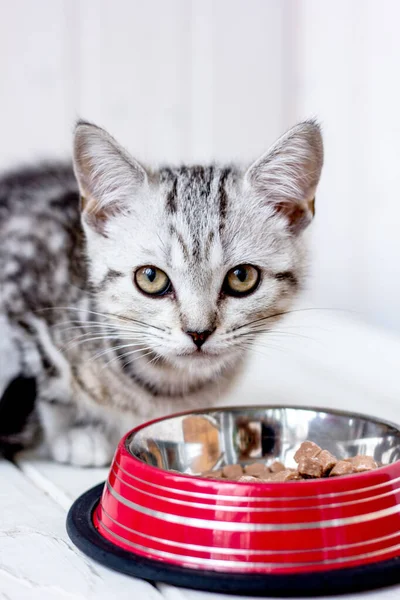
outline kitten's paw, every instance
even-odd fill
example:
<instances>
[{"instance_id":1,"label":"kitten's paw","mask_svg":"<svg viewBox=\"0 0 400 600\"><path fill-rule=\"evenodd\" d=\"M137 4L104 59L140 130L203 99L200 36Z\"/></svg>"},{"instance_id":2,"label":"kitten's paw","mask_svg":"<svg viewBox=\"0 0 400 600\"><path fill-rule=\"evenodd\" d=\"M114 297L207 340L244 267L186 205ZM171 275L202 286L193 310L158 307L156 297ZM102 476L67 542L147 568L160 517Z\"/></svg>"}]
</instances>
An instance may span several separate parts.
<instances>
[{"instance_id":1,"label":"kitten's paw","mask_svg":"<svg viewBox=\"0 0 400 600\"><path fill-rule=\"evenodd\" d=\"M114 448L103 432L97 428L90 426L84 427L74 428L61 434L51 443L51 453L53 458L58 462L83 467L97 467L108 466L112 459Z\"/></svg>"}]
</instances>

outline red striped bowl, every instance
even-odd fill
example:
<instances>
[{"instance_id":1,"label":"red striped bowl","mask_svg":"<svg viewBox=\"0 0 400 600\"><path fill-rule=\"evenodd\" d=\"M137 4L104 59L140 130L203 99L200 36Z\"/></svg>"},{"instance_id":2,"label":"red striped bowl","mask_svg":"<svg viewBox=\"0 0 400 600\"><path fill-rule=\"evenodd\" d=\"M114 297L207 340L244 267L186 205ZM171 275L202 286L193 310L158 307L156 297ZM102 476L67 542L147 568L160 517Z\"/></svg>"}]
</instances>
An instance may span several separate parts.
<instances>
[{"instance_id":1,"label":"red striped bowl","mask_svg":"<svg viewBox=\"0 0 400 600\"><path fill-rule=\"evenodd\" d=\"M181 414L146 424L127 434L119 444L101 497L92 514L92 522L100 537L131 556L149 559L159 564L183 567L193 572L202 571L230 574L296 575L342 570L375 564L392 564L400 555L400 432L396 426L358 415L334 411L276 406L272 407L232 408ZM241 483L201 478L198 473L226 464L281 459L287 466L292 466L294 453L304 439L310 439L343 459L358 453L373 455L383 466L374 471L336 478L280 483Z\"/></svg>"}]
</instances>

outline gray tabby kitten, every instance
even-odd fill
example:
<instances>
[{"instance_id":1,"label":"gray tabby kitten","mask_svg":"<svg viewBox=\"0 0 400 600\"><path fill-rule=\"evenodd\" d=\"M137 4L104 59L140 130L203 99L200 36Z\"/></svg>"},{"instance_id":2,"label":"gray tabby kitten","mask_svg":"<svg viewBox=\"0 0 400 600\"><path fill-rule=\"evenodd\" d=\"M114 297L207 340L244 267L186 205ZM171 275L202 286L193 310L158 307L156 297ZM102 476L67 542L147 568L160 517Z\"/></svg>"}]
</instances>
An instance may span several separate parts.
<instances>
[{"instance_id":1,"label":"gray tabby kitten","mask_svg":"<svg viewBox=\"0 0 400 600\"><path fill-rule=\"evenodd\" d=\"M53 166L11 173L0 180L0 366L0 441L5 452L36 443L58 462L84 466L108 464L122 433L143 421L170 413L215 404L234 382L250 346L259 333L268 330L290 306L305 277L305 244L303 232L314 214L314 198L324 157L319 126L311 120L295 126L247 170L234 166L199 166L165 167L153 171L145 169L102 129L83 121L75 127L73 170L67 166Z\"/></svg>"}]
</instances>

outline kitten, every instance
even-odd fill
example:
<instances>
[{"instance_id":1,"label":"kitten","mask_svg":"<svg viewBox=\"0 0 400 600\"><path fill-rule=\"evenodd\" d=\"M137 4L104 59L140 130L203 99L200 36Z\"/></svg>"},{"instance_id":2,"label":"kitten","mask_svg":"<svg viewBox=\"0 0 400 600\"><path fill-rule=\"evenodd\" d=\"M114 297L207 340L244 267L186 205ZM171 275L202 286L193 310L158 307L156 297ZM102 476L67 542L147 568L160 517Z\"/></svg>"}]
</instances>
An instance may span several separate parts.
<instances>
[{"instance_id":1,"label":"kitten","mask_svg":"<svg viewBox=\"0 0 400 600\"><path fill-rule=\"evenodd\" d=\"M303 232L313 217L315 192L324 158L319 126L310 120L297 125L246 170L236 166L185 166L146 170L103 130L83 121L75 129L73 169L68 166L51 166L11 173L0 180L0 366L0 440L4 452L37 443L56 461L84 466L108 464L122 433L143 421L170 413L215 404L236 380L249 347L259 333L269 329L289 307L304 281L306 256Z\"/></svg>"}]
</instances>

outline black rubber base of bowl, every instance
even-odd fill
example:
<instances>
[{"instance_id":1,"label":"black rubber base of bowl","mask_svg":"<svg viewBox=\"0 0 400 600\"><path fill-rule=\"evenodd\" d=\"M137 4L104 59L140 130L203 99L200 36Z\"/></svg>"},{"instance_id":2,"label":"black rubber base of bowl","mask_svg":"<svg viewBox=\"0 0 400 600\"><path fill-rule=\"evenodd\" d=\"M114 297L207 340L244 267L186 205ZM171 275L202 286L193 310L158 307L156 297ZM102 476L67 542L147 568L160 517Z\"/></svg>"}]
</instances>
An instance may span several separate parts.
<instances>
[{"instance_id":1,"label":"black rubber base of bowl","mask_svg":"<svg viewBox=\"0 0 400 600\"><path fill-rule=\"evenodd\" d=\"M102 537L93 525L92 514L99 501L103 488L103 484L99 484L79 497L72 506L67 516L67 532L72 541L80 550L93 559L109 568L135 577L154 582L163 582L175 586L222 593L252 596L275 596L280 597L291 596L300 597L341 594L374 589L400 583L400 558L393 559L355 568L348 568L321 573L291 574L286 575L227 573L193 569L181 567L142 557L121 549Z\"/></svg>"}]
</instances>

